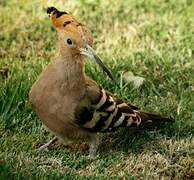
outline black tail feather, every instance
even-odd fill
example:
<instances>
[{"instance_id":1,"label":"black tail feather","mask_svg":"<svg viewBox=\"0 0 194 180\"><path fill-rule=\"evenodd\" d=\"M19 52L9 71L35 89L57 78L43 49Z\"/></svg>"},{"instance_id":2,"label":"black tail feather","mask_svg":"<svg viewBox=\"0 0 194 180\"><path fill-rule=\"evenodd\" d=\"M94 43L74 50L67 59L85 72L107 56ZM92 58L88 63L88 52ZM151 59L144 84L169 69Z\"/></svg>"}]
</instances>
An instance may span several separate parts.
<instances>
[{"instance_id":1,"label":"black tail feather","mask_svg":"<svg viewBox=\"0 0 194 180\"><path fill-rule=\"evenodd\" d=\"M165 117L159 114L152 113L140 111L138 113L139 117L140 115L141 121L141 125L150 126L155 126L160 127L168 123L171 123L175 121L172 117Z\"/></svg>"}]
</instances>

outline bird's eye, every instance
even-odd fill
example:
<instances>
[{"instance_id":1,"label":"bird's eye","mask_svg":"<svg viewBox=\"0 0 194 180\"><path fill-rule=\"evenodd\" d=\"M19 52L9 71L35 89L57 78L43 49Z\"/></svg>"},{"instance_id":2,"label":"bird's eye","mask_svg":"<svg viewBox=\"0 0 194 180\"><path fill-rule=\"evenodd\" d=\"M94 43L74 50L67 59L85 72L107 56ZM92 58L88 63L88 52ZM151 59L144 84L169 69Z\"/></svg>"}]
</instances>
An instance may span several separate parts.
<instances>
[{"instance_id":1,"label":"bird's eye","mask_svg":"<svg viewBox=\"0 0 194 180\"><path fill-rule=\"evenodd\" d=\"M73 43L71 39L69 37L67 40L67 44L70 45L74 44Z\"/></svg>"}]
</instances>

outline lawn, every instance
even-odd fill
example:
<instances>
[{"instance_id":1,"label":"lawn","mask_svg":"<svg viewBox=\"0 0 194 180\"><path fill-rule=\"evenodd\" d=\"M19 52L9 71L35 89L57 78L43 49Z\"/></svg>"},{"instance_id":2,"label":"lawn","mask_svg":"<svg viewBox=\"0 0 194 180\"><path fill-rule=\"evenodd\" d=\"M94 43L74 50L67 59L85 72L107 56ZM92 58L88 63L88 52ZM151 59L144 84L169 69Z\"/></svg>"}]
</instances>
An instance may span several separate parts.
<instances>
[{"instance_id":1,"label":"lawn","mask_svg":"<svg viewBox=\"0 0 194 180\"><path fill-rule=\"evenodd\" d=\"M194 0L127 0L123 1L115 0L106 1L94 0L79 0L52 1L8 0L0 0L0 7L0 138L0 179L112 179L194 179ZM118 84L112 83L101 71L95 63L87 61L86 70L87 74L110 91L147 111L155 111L175 118L175 123L158 130L153 130L124 128L112 134L104 134L100 136L101 141L97 157L93 159L89 158L83 144L68 147L58 144L54 146L47 152L38 153L36 149L54 136L43 126L31 109L28 100L28 95L30 88L42 70L55 56L57 52L57 43L56 32L46 14L46 7L53 5L59 9L70 12L90 28L94 37L94 47L100 56L113 72ZM145 78L144 82L139 88L134 88L133 84L126 82L124 77L128 71L132 72L136 75ZM5 75L8 70L8 76Z\"/></svg>"}]
</instances>

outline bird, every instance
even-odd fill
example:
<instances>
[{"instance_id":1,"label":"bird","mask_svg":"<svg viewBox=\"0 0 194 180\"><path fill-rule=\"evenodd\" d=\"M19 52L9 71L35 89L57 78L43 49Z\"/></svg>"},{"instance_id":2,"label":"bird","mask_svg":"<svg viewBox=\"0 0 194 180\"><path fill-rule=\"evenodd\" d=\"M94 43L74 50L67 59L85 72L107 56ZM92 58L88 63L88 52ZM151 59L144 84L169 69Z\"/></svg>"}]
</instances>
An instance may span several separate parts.
<instances>
[{"instance_id":1,"label":"bird","mask_svg":"<svg viewBox=\"0 0 194 180\"><path fill-rule=\"evenodd\" d=\"M113 132L117 130L121 127L135 127L146 124L161 125L174 121L172 117L163 117L161 114L146 112L124 100L119 98L103 88L103 87L86 75L85 70L85 62L87 58L95 61L102 69L110 79L115 80L110 70L103 62L92 47L93 39L91 31L83 24L70 14L64 11L60 11L54 7L48 7L47 13L51 20L51 21L57 32L58 37L59 51L58 56L46 66L32 86L29 95L29 101L33 110L42 122L55 136L52 140L40 147L39 150L43 150L61 138L65 144L76 142L87 142L89 145L89 157L96 157L99 141L98 134L103 133Z\"/></svg>"}]
</instances>

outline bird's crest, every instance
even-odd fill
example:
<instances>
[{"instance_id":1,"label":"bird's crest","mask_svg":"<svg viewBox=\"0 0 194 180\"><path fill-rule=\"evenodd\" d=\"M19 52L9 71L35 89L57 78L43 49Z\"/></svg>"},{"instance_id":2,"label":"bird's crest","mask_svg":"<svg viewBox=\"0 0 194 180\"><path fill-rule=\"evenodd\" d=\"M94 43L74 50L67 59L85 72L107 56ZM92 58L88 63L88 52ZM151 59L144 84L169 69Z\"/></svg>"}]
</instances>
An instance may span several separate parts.
<instances>
[{"instance_id":1,"label":"bird's crest","mask_svg":"<svg viewBox=\"0 0 194 180\"><path fill-rule=\"evenodd\" d=\"M86 38L86 41L88 42L91 46L93 41L91 32L82 24L71 15L68 13L64 11L60 11L58 10L54 7L49 7L47 10L47 14L48 14L53 24L56 28L58 30L62 30L74 32L78 32L82 37Z\"/></svg>"}]
</instances>

